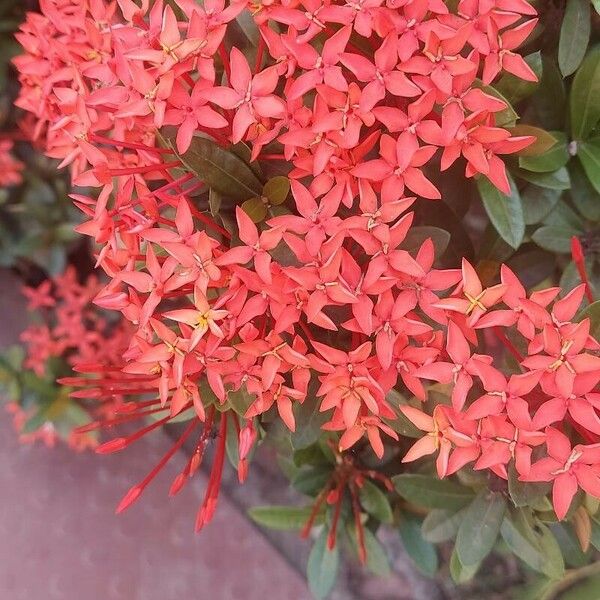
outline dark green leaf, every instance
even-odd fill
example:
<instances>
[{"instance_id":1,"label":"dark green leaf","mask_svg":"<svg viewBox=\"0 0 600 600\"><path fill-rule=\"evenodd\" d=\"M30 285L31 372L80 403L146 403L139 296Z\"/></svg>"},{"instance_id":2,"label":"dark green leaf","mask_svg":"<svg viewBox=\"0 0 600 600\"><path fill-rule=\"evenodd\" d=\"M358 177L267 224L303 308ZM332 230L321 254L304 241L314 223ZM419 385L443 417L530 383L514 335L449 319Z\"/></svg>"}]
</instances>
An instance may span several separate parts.
<instances>
[{"instance_id":1,"label":"dark green leaf","mask_svg":"<svg viewBox=\"0 0 600 600\"><path fill-rule=\"evenodd\" d=\"M272 506L262 506L258 507L254 507L248 510L249 516L257 523L268 528L280 530L302 529L311 516L312 511L312 507ZM315 525L319 525L323 523L324 519L324 513L320 511L315 521Z\"/></svg>"},{"instance_id":2,"label":"dark green leaf","mask_svg":"<svg viewBox=\"0 0 600 600\"><path fill-rule=\"evenodd\" d=\"M590 333L595 339L600 339L600 300L595 302L594 302L586 307L579 313L577 317L577 321L580 321L586 318L590 318Z\"/></svg>"},{"instance_id":3,"label":"dark green leaf","mask_svg":"<svg viewBox=\"0 0 600 600\"><path fill-rule=\"evenodd\" d=\"M382 523L390 523L394 520L391 506L384 492L374 484L366 479L359 491L359 495L360 503L364 510Z\"/></svg>"},{"instance_id":4,"label":"dark green leaf","mask_svg":"<svg viewBox=\"0 0 600 600\"><path fill-rule=\"evenodd\" d=\"M194 173L211 188L215 190L224 197L240 202L261 194L262 185L248 164L235 154L221 147L214 141L204 137L195 136L188 151L181 155L177 153L174 132L167 127L163 134L169 145L189 171Z\"/></svg>"},{"instance_id":5,"label":"dark green leaf","mask_svg":"<svg viewBox=\"0 0 600 600\"><path fill-rule=\"evenodd\" d=\"M516 507L530 506L539 499L547 495L551 488L551 485L544 482L539 483L519 481L517 471L512 463L509 468L509 476L508 485L510 497Z\"/></svg>"},{"instance_id":6,"label":"dark green leaf","mask_svg":"<svg viewBox=\"0 0 600 600\"><path fill-rule=\"evenodd\" d=\"M427 475L405 473L393 477L394 484L399 494L411 503L428 508L459 509L471 502L474 495L472 490L448 479L441 480Z\"/></svg>"},{"instance_id":7,"label":"dark green leaf","mask_svg":"<svg viewBox=\"0 0 600 600\"><path fill-rule=\"evenodd\" d=\"M600 95L600 46L596 46L588 53L576 74L571 88L570 99L571 128L573 138L577 140L586 140L600 119L600 103L598 99Z\"/></svg>"},{"instance_id":8,"label":"dark green leaf","mask_svg":"<svg viewBox=\"0 0 600 600\"><path fill-rule=\"evenodd\" d=\"M430 577L434 576L438 568L438 557L435 546L431 543L425 540L422 534L420 521L412 517L406 517L400 523L399 530L406 552L412 558L419 570Z\"/></svg>"},{"instance_id":9,"label":"dark green leaf","mask_svg":"<svg viewBox=\"0 0 600 600\"><path fill-rule=\"evenodd\" d=\"M589 42L591 30L591 21L590 4L588 0L567 0L566 8L561 27L558 52L558 59L560 68L563 76L568 76L575 72L583 60Z\"/></svg>"},{"instance_id":10,"label":"dark green leaf","mask_svg":"<svg viewBox=\"0 0 600 600\"><path fill-rule=\"evenodd\" d=\"M583 552L570 523L563 522L551 524L551 530L557 541L565 561L569 566L578 568L584 566L589 561L589 555Z\"/></svg>"},{"instance_id":11,"label":"dark green leaf","mask_svg":"<svg viewBox=\"0 0 600 600\"><path fill-rule=\"evenodd\" d=\"M543 73L541 81L537 90L532 100L538 116L540 124L549 130L558 129L564 129L566 118L566 93L565 84L557 64L553 58L548 56L544 56L543 61Z\"/></svg>"},{"instance_id":12,"label":"dark green leaf","mask_svg":"<svg viewBox=\"0 0 600 600\"><path fill-rule=\"evenodd\" d=\"M299 491L304 494L313 496L322 490L330 479L331 473L330 468L323 466L313 468L300 470L296 476L292 479L292 485Z\"/></svg>"},{"instance_id":13,"label":"dark green leaf","mask_svg":"<svg viewBox=\"0 0 600 600\"><path fill-rule=\"evenodd\" d=\"M578 161L572 161L569 166L571 181L571 186L570 195L576 207L583 216L588 220L596 222L600 221L600 194L594 189Z\"/></svg>"},{"instance_id":14,"label":"dark green leaf","mask_svg":"<svg viewBox=\"0 0 600 600\"><path fill-rule=\"evenodd\" d=\"M255 223L260 223L266 218L268 210L267 208L267 204L262 198L257 196L247 200L242 203L241 207L244 211L251 219Z\"/></svg>"},{"instance_id":15,"label":"dark green leaf","mask_svg":"<svg viewBox=\"0 0 600 600\"><path fill-rule=\"evenodd\" d=\"M456 541L456 550L461 564L465 566L474 566L480 563L491 551L495 544L505 514L506 504L502 494L482 490L465 511L464 517L459 528Z\"/></svg>"},{"instance_id":16,"label":"dark green leaf","mask_svg":"<svg viewBox=\"0 0 600 600\"><path fill-rule=\"evenodd\" d=\"M482 177L477 182L478 188L487 213L492 223L502 238L512 247L516 249L519 247L523 239L525 231L525 225L523 211L519 192L514 182L509 175L509 180L511 188L511 193L508 197L501 192L487 179Z\"/></svg>"},{"instance_id":17,"label":"dark green leaf","mask_svg":"<svg viewBox=\"0 0 600 600\"><path fill-rule=\"evenodd\" d=\"M550 529L545 525L541 523L537 523L536 528L539 534L538 542L546 559L545 573L552 579L559 579L563 577L565 569L563 555L560 547L555 537Z\"/></svg>"},{"instance_id":18,"label":"dark green leaf","mask_svg":"<svg viewBox=\"0 0 600 600\"><path fill-rule=\"evenodd\" d=\"M596 191L596 192L600 193L600 141L590 141L586 142L580 142L578 146L578 156L580 159L588 179Z\"/></svg>"},{"instance_id":19,"label":"dark green leaf","mask_svg":"<svg viewBox=\"0 0 600 600\"><path fill-rule=\"evenodd\" d=\"M328 531L324 527L311 550L308 561L307 568L307 577L310 589L313 595L319 600L324 599L331 591L336 581L339 564L339 549L337 544L331 551L327 547L327 541Z\"/></svg>"},{"instance_id":20,"label":"dark green leaf","mask_svg":"<svg viewBox=\"0 0 600 600\"><path fill-rule=\"evenodd\" d=\"M526 225L530 225L539 223L554 209L563 191L543 188L529 184L521 194L524 219Z\"/></svg>"},{"instance_id":21,"label":"dark green leaf","mask_svg":"<svg viewBox=\"0 0 600 600\"><path fill-rule=\"evenodd\" d=\"M296 429L291 435L292 446L296 450L310 446L318 440L322 432L321 427L328 419L328 412L319 412L319 403L316 396L310 395L302 404L296 403L294 412L296 423Z\"/></svg>"},{"instance_id":22,"label":"dark green leaf","mask_svg":"<svg viewBox=\"0 0 600 600\"><path fill-rule=\"evenodd\" d=\"M422 530L423 537L428 541L434 543L439 543L447 541L455 537L458 530L464 514L464 509L457 512L441 509L435 509L430 511L423 521Z\"/></svg>"},{"instance_id":23,"label":"dark green leaf","mask_svg":"<svg viewBox=\"0 0 600 600\"><path fill-rule=\"evenodd\" d=\"M451 238L450 233L438 227L424 226L415 226L409 230L400 247L410 252L416 253L427 239L431 239L435 249L436 256L441 256L447 248Z\"/></svg>"}]
</instances>

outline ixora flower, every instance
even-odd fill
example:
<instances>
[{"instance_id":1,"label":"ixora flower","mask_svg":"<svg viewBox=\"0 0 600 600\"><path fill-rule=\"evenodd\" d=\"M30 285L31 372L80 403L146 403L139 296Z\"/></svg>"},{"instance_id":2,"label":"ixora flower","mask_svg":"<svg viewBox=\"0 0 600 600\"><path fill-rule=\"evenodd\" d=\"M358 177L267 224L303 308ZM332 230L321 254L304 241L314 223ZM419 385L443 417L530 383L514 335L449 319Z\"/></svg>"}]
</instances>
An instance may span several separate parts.
<instances>
[{"instance_id":1,"label":"ixora flower","mask_svg":"<svg viewBox=\"0 0 600 600\"><path fill-rule=\"evenodd\" d=\"M329 505L327 547L334 548L338 521L352 513L360 558L365 560L369 527L363 527L370 503L360 494L369 479L388 486L388 479L360 462L369 453L369 464L409 465L434 455L439 479L469 468L494 493L525 482L553 482L555 515L562 520L578 489L600 498L599 342L590 334L590 320L576 315L591 291L581 251L575 257L583 285L562 297L556 287L528 292L513 271L497 262L494 281L483 261L449 265L437 228L428 227L427 215L439 210L438 225L450 210L442 199L441 173L460 160L465 176L497 188L498 203L510 185L502 155L521 152L535 141L535 135L513 135L505 126L507 104L484 87L504 71L531 82L536 77L517 51L537 23L535 10L525 0L354 2L307 0L258 4L174 0L177 10L161 2L47 0L43 15L29 15L18 36L26 52L15 59L22 85L18 106L33 114L49 155L71 165L74 184L97 188L97 194L73 196L87 219L78 231L95 239L97 262L109 279L95 300L99 306L119 311L131 330L125 350L110 362L86 359L78 366L81 397L127 399L84 431L140 421L139 430L101 444L99 453L116 452L173 420L188 420L172 447L143 480L128 492L117 510L128 508L181 447L191 447L191 456L170 489L175 495L197 470L215 436L212 472L195 527L202 528L214 515L226 455L235 464L240 482L246 478L253 451L272 428L290 437L304 433L309 441L294 466L302 469L313 449L325 472L306 532ZM31 295L41 307L49 302L44 288ZM238 35L253 25L257 26L241 44Z\"/></svg>"}]
</instances>

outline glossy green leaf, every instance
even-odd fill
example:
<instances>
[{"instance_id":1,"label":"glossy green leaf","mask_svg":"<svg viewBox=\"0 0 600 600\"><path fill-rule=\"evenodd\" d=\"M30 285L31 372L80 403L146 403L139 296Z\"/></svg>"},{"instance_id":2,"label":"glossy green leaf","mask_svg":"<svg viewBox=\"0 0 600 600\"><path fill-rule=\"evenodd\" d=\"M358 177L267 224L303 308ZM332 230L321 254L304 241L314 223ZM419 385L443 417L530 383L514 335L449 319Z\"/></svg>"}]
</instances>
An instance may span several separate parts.
<instances>
[{"instance_id":1,"label":"glossy green leaf","mask_svg":"<svg viewBox=\"0 0 600 600\"><path fill-rule=\"evenodd\" d=\"M492 223L499 234L510 246L516 249L519 247L523 239L525 231L525 224L520 194L514 182L509 175L509 181L511 188L511 193L508 197L498 190L490 181L483 177L479 178L477 182L478 188L486 211Z\"/></svg>"},{"instance_id":2,"label":"glossy green leaf","mask_svg":"<svg viewBox=\"0 0 600 600\"><path fill-rule=\"evenodd\" d=\"M563 130L566 122L566 103L567 101L565 83L559 68L553 56L543 56L543 74L538 88L532 100L540 125L549 130Z\"/></svg>"},{"instance_id":3,"label":"glossy green leaf","mask_svg":"<svg viewBox=\"0 0 600 600\"><path fill-rule=\"evenodd\" d=\"M390 523L394 520L391 506L384 492L372 482L365 480L362 487L359 490L359 497L360 503L364 510L382 523Z\"/></svg>"},{"instance_id":4,"label":"glossy green leaf","mask_svg":"<svg viewBox=\"0 0 600 600\"><path fill-rule=\"evenodd\" d=\"M249 516L257 523L261 525L272 529L281 530L302 529L310 517L312 512L312 507L274 506L258 506L248 510ZM319 525L323 523L324 519L324 512L318 513L315 521L315 525Z\"/></svg>"},{"instance_id":5,"label":"glossy green leaf","mask_svg":"<svg viewBox=\"0 0 600 600\"><path fill-rule=\"evenodd\" d=\"M575 72L581 63L585 55L589 42L591 30L591 19L590 4L589 0L567 0L566 7L561 27L558 52L558 62L563 76L568 76Z\"/></svg>"},{"instance_id":6,"label":"glossy green leaf","mask_svg":"<svg viewBox=\"0 0 600 600\"><path fill-rule=\"evenodd\" d=\"M399 494L411 503L428 508L459 509L470 503L474 496L473 490L447 479L441 480L435 477L424 475L407 473L398 475L392 478L394 484Z\"/></svg>"},{"instance_id":7,"label":"glossy green leaf","mask_svg":"<svg viewBox=\"0 0 600 600\"><path fill-rule=\"evenodd\" d=\"M327 547L327 541L328 531L324 527L313 546L309 555L307 567L307 576L309 587L313 595L319 600L326 598L333 588L336 580L339 566L339 547L337 544L331 551Z\"/></svg>"},{"instance_id":8,"label":"glossy green leaf","mask_svg":"<svg viewBox=\"0 0 600 600\"><path fill-rule=\"evenodd\" d=\"M421 529L421 522L413 517L404 517L400 523L399 527L399 531L406 551L420 571L433 578L438 568L438 556L435 546L431 543L424 539Z\"/></svg>"},{"instance_id":9,"label":"glossy green leaf","mask_svg":"<svg viewBox=\"0 0 600 600\"><path fill-rule=\"evenodd\" d=\"M367 568L373 573L381 577L387 577L391 572L390 562L384 547L370 529L366 528L364 530L364 540L367 557ZM354 527L352 527L352 531L354 532Z\"/></svg>"},{"instance_id":10,"label":"glossy green leaf","mask_svg":"<svg viewBox=\"0 0 600 600\"><path fill-rule=\"evenodd\" d=\"M422 528L422 534L424 539L432 543L441 543L454 538L458 530L464 514L464 509L457 512L443 509L434 509L429 512L423 521Z\"/></svg>"},{"instance_id":11,"label":"glossy green leaf","mask_svg":"<svg viewBox=\"0 0 600 600\"><path fill-rule=\"evenodd\" d=\"M487 491L481 491L467 508L457 534L456 549L461 564L465 566L473 566L478 564L490 553L494 546L499 533L506 509L506 502L501 494Z\"/></svg>"},{"instance_id":12,"label":"glossy green leaf","mask_svg":"<svg viewBox=\"0 0 600 600\"><path fill-rule=\"evenodd\" d=\"M577 140L586 140L600 119L600 103L598 99L600 95L600 46L595 46L586 56L573 81L570 94L571 129L573 138Z\"/></svg>"},{"instance_id":13,"label":"glossy green leaf","mask_svg":"<svg viewBox=\"0 0 600 600\"><path fill-rule=\"evenodd\" d=\"M221 147L214 141L204 137L195 136L192 140L189 150L181 155L176 152L175 135L171 128L165 128L163 135L167 142L188 170L192 172L210 188L215 190L224 197L240 202L261 194L262 186L252 169L239 156Z\"/></svg>"},{"instance_id":14,"label":"glossy green leaf","mask_svg":"<svg viewBox=\"0 0 600 600\"><path fill-rule=\"evenodd\" d=\"M600 194L600 140L595 140L597 141L580 142L578 146L578 156L582 164L589 181L595 190Z\"/></svg>"}]
</instances>

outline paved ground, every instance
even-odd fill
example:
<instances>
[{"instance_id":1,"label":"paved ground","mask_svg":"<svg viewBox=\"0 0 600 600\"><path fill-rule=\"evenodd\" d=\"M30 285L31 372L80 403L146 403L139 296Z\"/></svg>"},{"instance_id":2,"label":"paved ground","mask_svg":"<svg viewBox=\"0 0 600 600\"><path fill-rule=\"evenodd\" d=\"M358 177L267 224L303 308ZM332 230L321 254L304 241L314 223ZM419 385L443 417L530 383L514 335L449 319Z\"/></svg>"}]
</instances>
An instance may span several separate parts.
<instances>
[{"instance_id":1,"label":"paved ground","mask_svg":"<svg viewBox=\"0 0 600 600\"><path fill-rule=\"evenodd\" d=\"M141 478L170 445L170 440L161 432L118 455L101 457L88 453L77 455L62 447L49 450L40 446L19 446L7 416L0 412L0 600L182 600L310 600L303 578L274 549L227 498L222 497L215 521L199 535L193 534L193 521L206 481L202 475L176 499L168 499L167 492L169 483L177 472L178 457L144 493L144 497L126 513L117 517L113 513L115 505L130 485ZM0 327L0 346L14 340L19 328L20 305L15 282L8 281L5 274L0 277L0 312L4 317Z\"/></svg>"}]
</instances>

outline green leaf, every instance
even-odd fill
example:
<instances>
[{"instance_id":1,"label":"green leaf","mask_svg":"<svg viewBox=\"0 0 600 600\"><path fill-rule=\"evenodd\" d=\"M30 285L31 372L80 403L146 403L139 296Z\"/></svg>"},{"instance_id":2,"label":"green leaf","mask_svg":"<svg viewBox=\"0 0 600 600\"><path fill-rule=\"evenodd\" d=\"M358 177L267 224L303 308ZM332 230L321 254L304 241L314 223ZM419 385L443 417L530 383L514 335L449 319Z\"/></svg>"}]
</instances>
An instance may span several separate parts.
<instances>
[{"instance_id":1,"label":"green leaf","mask_svg":"<svg viewBox=\"0 0 600 600\"><path fill-rule=\"evenodd\" d=\"M523 239L525 231L525 224L520 195L518 190L513 180L509 177L509 181L511 188L511 193L508 197L500 191L487 179L482 177L477 182L478 188L486 211L492 223L502 238L512 247L516 249L519 247Z\"/></svg>"},{"instance_id":2,"label":"green leaf","mask_svg":"<svg viewBox=\"0 0 600 600\"><path fill-rule=\"evenodd\" d=\"M517 471L512 463L509 467L509 473L508 488L511 499L516 507L530 506L543 497L547 495L551 488L550 484L543 482L527 482L519 481Z\"/></svg>"},{"instance_id":3,"label":"green leaf","mask_svg":"<svg viewBox=\"0 0 600 600\"><path fill-rule=\"evenodd\" d=\"M519 124L509 130L512 136L532 136L536 138L534 142L519 152L519 156L538 156L550 150L559 142L555 136L541 128L524 124Z\"/></svg>"},{"instance_id":4,"label":"green leaf","mask_svg":"<svg viewBox=\"0 0 600 600\"><path fill-rule=\"evenodd\" d=\"M595 46L586 56L573 81L570 96L571 129L573 138L577 140L586 140L600 119L600 103L598 99L600 95L600 46Z\"/></svg>"},{"instance_id":5,"label":"green leaf","mask_svg":"<svg viewBox=\"0 0 600 600\"><path fill-rule=\"evenodd\" d=\"M367 557L366 567L373 573L381 577L386 577L390 575L391 571L390 563L385 549L370 529L366 528L364 530L364 540ZM352 526L351 531L355 534L355 530Z\"/></svg>"},{"instance_id":6,"label":"green leaf","mask_svg":"<svg viewBox=\"0 0 600 600\"><path fill-rule=\"evenodd\" d=\"M553 172L547 173L532 172L522 169L514 169L510 171L518 177L528 182L544 188L560 190L566 190L570 188L570 182L569 173L565 166Z\"/></svg>"},{"instance_id":7,"label":"green leaf","mask_svg":"<svg viewBox=\"0 0 600 600\"><path fill-rule=\"evenodd\" d=\"M413 504L427 508L460 509L471 502L474 495L472 490L459 484L447 479L442 480L431 476L407 473L398 475L392 478L394 484L399 494Z\"/></svg>"},{"instance_id":8,"label":"green leaf","mask_svg":"<svg viewBox=\"0 0 600 600\"><path fill-rule=\"evenodd\" d=\"M519 510L515 514L506 516L502 522L501 533L503 539L512 552L531 568L550 577L556 575L545 555L540 542L540 536L534 530L523 511Z\"/></svg>"},{"instance_id":9,"label":"green leaf","mask_svg":"<svg viewBox=\"0 0 600 600\"><path fill-rule=\"evenodd\" d=\"M452 553L449 564L451 577L452 577L453 581L459 584L465 583L469 581L474 577L480 566L480 562L479 564L468 566L463 565L458 555L456 547L455 547Z\"/></svg>"},{"instance_id":10,"label":"green leaf","mask_svg":"<svg viewBox=\"0 0 600 600\"><path fill-rule=\"evenodd\" d=\"M569 166L571 185L570 195L576 208L586 219L596 222L600 221L600 195L590 183L581 165L576 161L572 161Z\"/></svg>"},{"instance_id":11,"label":"green leaf","mask_svg":"<svg viewBox=\"0 0 600 600\"><path fill-rule=\"evenodd\" d=\"M600 0L591 0L594 8L597 13L600 14Z\"/></svg>"},{"instance_id":12,"label":"green leaf","mask_svg":"<svg viewBox=\"0 0 600 600\"><path fill-rule=\"evenodd\" d=\"M586 142L582 142L578 144L578 156L582 164L589 181L592 185L596 192L600 193L600 141L590 141Z\"/></svg>"},{"instance_id":13,"label":"green leaf","mask_svg":"<svg viewBox=\"0 0 600 600\"><path fill-rule=\"evenodd\" d=\"M552 579L559 579L563 577L565 568L563 555L560 547L555 537L550 529L545 525L537 522L536 527L539 533L538 541L542 551L546 559L545 573Z\"/></svg>"},{"instance_id":14,"label":"green leaf","mask_svg":"<svg viewBox=\"0 0 600 600\"><path fill-rule=\"evenodd\" d=\"M481 88L486 93L502 101L506 104L506 108L501 111L494 113L495 125L499 127L514 127L519 117L507 98L491 85L484 85L482 81L478 79L474 83L474 85Z\"/></svg>"},{"instance_id":15,"label":"green leaf","mask_svg":"<svg viewBox=\"0 0 600 600\"><path fill-rule=\"evenodd\" d=\"M270 204L275 205L282 204L286 199L290 190L290 181L288 177L282 176L276 176L267 181L263 189L263 195L268 199Z\"/></svg>"},{"instance_id":16,"label":"green leaf","mask_svg":"<svg viewBox=\"0 0 600 600\"><path fill-rule=\"evenodd\" d=\"M586 307L579 313L577 317L577 321L580 321L586 318L590 318L590 333L595 339L600 339L600 300L594 302Z\"/></svg>"},{"instance_id":17,"label":"green leaf","mask_svg":"<svg viewBox=\"0 0 600 600\"><path fill-rule=\"evenodd\" d=\"M384 492L379 489L376 485L365 479L362 487L359 490L359 495L360 503L364 510L382 523L390 523L394 520L391 506Z\"/></svg>"},{"instance_id":18,"label":"green leaf","mask_svg":"<svg viewBox=\"0 0 600 600\"><path fill-rule=\"evenodd\" d=\"M296 476L292 479L292 485L300 492L307 495L314 496L323 489L329 480L331 475L331 469L327 467L322 466L314 468L300 470Z\"/></svg>"},{"instance_id":19,"label":"green leaf","mask_svg":"<svg viewBox=\"0 0 600 600\"><path fill-rule=\"evenodd\" d=\"M505 73L494 86L494 87L514 105L535 92L539 84L538 82L532 82L523 80L509 73ZM525 61L535 73L540 80L542 76L543 68L541 52L538 51L525 57Z\"/></svg>"},{"instance_id":20,"label":"green leaf","mask_svg":"<svg viewBox=\"0 0 600 600\"><path fill-rule=\"evenodd\" d=\"M464 509L457 512L441 509L434 509L429 512L425 518L422 525L422 532L424 539L432 543L441 543L454 538L458 530L464 514Z\"/></svg>"},{"instance_id":21,"label":"green leaf","mask_svg":"<svg viewBox=\"0 0 600 600\"><path fill-rule=\"evenodd\" d=\"M406 517L400 522L399 530L406 552L412 559L420 571L433 578L438 568L438 557L435 546L431 543L425 540L422 534L420 521L412 517Z\"/></svg>"},{"instance_id":22,"label":"green leaf","mask_svg":"<svg viewBox=\"0 0 600 600\"><path fill-rule=\"evenodd\" d=\"M435 249L436 256L441 256L447 248L451 238L450 233L438 227L426 226L415 226L410 228L401 246L405 250L416 253L427 239L431 239Z\"/></svg>"},{"instance_id":23,"label":"green leaf","mask_svg":"<svg viewBox=\"0 0 600 600\"><path fill-rule=\"evenodd\" d=\"M204 137L195 136L192 140L189 150L183 154L179 154L176 149L175 136L171 128L165 128L163 135L169 145L189 171L197 175L199 179L205 182L209 188L214 189L224 197L240 202L261 194L262 190L262 185L248 164L235 154L221 147L214 141Z\"/></svg>"},{"instance_id":24,"label":"green leaf","mask_svg":"<svg viewBox=\"0 0 600 600\"><path fill-rule=\"evenodd\" d=\"M266 218L268 210L266 201L265 203L262 198L257 196L247 200L242 203L241 207L254 223L260 223Z\"/></svg>"},{"instance_id":25,"label":"green leaf","mask_svg":"<svg viewBox=\"0 0 600 600\"><path fill-rule=\"evenodd\" d=\"M461 564L465 566L474 566L478 564L490 553L496 542L504 516L506 508L505 500L501 494L487 491L481 491L465 511L464 517L459 528L456 541L456 550Z\"/></svg>"},{"instance_id":26,"label":"green leaf","mask_svg":"<svg viewBox=\"0 0 600 600\"><path fill-rule=\"evenodd\" d=\"M552 148L543 153L536 156L519 156L519 166L525 170L537 172L552 172L557 170L566 165L570 159L570 155L568 150L565 133L552 133L559 140Z\"/></svg>"},{"instance_id":27,"label":"green leaf","mask_svg":"<svg viewBox=\"0 0 600 600\"><path fill-rule=\"evenodd\" d=\"M327 412L320 412L318 399L314 396L310 394L302 404L296 403L294 413L296 424L296 430L291 433L291 439L292 447L296 450L304 448L317 442L322 432L321 427L329 418Z\"/></svg>"},{"instance_id":28,"label":"green leaf","mask_svg":"<svg viewBox=\"0 0 600 600\"><path fill-rule=\"evenodd\" d=\"M570 588L560 596L560 600L598 600L600 597L600 575L597 574L584 580Z\"/></svg>"},{"instance_id":29,"label":"green leaf","mask_svg":"<svg viewBox=\"0 0 600 600\"><path fill-rule=\"evenodd\" d=\"M542 226L533 233L532 239L537 245L546 250L557 253L569 254L571 251L571 239L577 232L570 228L554 226Z\"/></svg>"},{"instance_id":30,"label":"green leaf","mask_svg":"<svg viewBox=\"0 0 600 600\"><path fill-rule=\"evenodd\" d=\"M574 532L570 523L562 522L554 523L550 528L560 548L561 553L565 561L569 566L578 568L584 566L589 561L589 554L584 553Z\"/></svg>"},{"instance_id":31,"label":"green leaf","mask_svg":"<svg viewBox=\"0 0 600 600\"><path fill-rule=\"evenodd\" d=\"M549 130L556 129L564 129L566 117L566 94L565 83L561 73L554 59L548 56L543 56L543 75L532 101L539 119L540 124Z\"/></svg>"},{"instance_id":32,"label":"green leaf","mask_svg":"<svg viewBox=\"0 0 600 600\"><path fill-rule=\"evenodd\" d=\"M337 544L331 551L327 547L327 541L328 531L324 527L312 548L308 559L307 570L307 577L310 590L315 597L320 600L324 599L332 590L336 580L339 564L339 548Z\"/></svg>"},{"instance_id":33,"label":"green leaf","mask_svg":"<svg viewBox=\"0 0 600 600\"><path fill-rule=\"evenodd\" d=\"M529 184L521 194L524 219L526 225L530 225L540 223L553 210L561 196L563 191L543 188Z\"/></svg>"},{"instance_id":34,"label":"green leaf","mask_svg":"<svg viewBox=\"0 0 600 600\"><path fill-rule=\"evenodd\" d=\"M558 61L562 73L565 77L575 72L583 60L589 42L591 30L591 19L590 4L588 0L568 0L561 27L558 52Z\"/></svg>"},{"instance_id":35,"label":"green leaf","mask_svg":"<svg viewBox=\"0 0 600 600\"><path fill-rule=\"evenodd\" d=\"M272 506L258 506L248 510L249 516L257 523L263 526L273 529L281 530L302 529L311 516L312 511L312 507ZM320 511L315 520L315 525L321 525L324 521L324 512Z\"/></svg>"}]
</instances>

